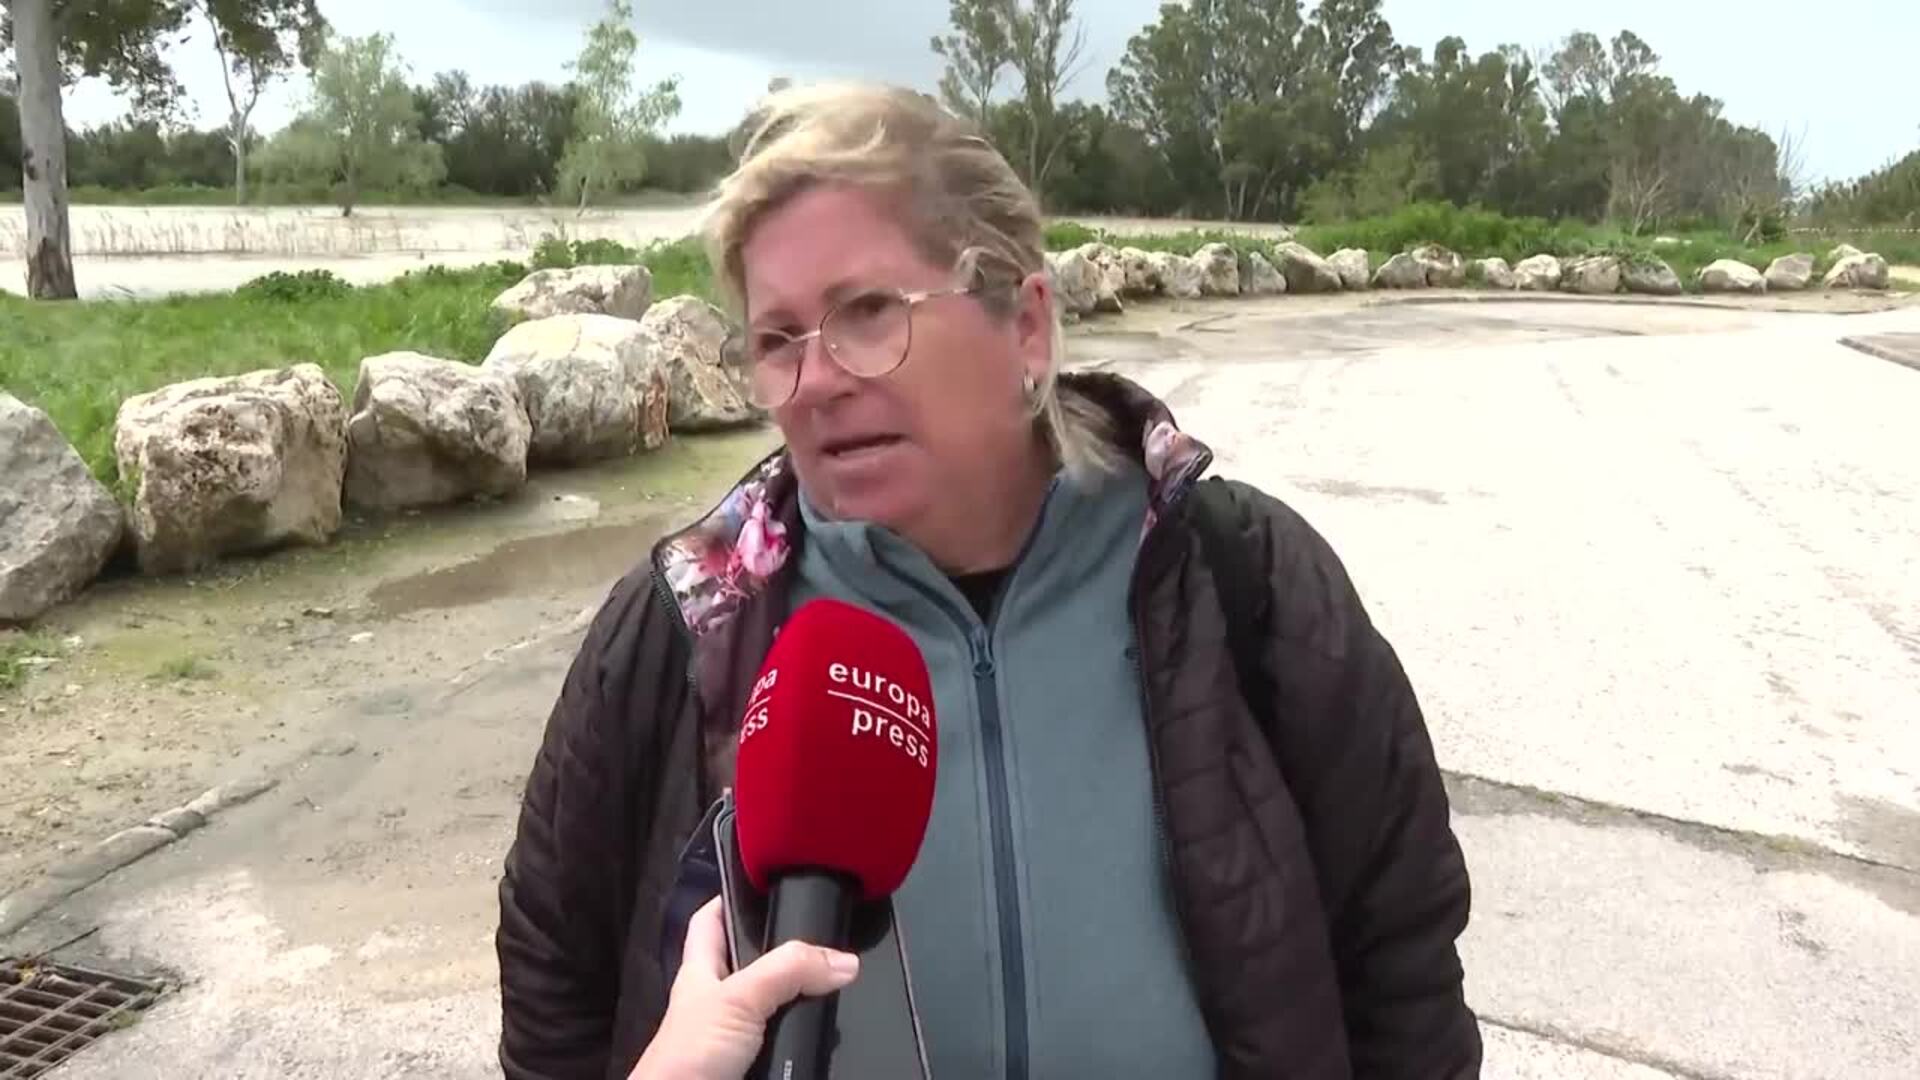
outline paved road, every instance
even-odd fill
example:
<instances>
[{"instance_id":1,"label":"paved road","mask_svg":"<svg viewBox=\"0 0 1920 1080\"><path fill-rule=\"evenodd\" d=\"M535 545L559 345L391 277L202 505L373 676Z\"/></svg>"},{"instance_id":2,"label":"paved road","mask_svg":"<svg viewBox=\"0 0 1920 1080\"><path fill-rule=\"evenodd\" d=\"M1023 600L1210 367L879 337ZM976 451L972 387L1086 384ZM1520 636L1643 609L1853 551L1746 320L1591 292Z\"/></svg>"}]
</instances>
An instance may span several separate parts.
<instances>
[{"instance_id":1,"label":"paved road","mask_svg":"<svg viewBox=\"0 0 1920 1080\"><path fill-rule=\"evenodd\" d=\"M1920 373L1836 344L1845 335L1920 330L1914 313L1843 318L1582 304L1490 304L1322 309L1298 303L1236 308L1163 336L1103 333L1076 338L1078 360L1124 370L1170 398L1184 424L1219 448L1223 467L1293 501L1334 541L1420 690L1451 785L1477 896L1465 949L1471 1000L1485 1020L1490 1078L1901 1078L1920 1075L1920 581L1909 565L1920 536ZM80 953L169 964L195 981L159 1013L73 1064L73 1077L487 1075L496 1022L491 960L492 885L518 782L578 629L558 614L592 603L597 587L544 598L548 621L458 686L436 677L372 689L320 720L357 749L308 756L271 795L93 890L31 931L42 942L103 923Z\"/></svg>"},{"instance_id":2,"label":"paved road","mask_svg":"<svg viewBox=\"0 0 1920 1080\"><path fill-rule=\"evenodd\" d=\"M1835 344L1843 332L1920 326L1909 314L1845 318L1659 310L1476 305L1266 320L1221 327L1214 355L1167 364L1116 363L1171 398L1184 425L1216 441L1224 467L1290 500L1332 539L1419 688L1456 796L1478 901L1465 949L1474 1004L1515 1035L1501 1052L1540 1050L1517 1033L1535 1033L1687 1077L1916 1077L1920 1066L1920 577L1911 567L1920 534L1920 373ZM1547 1067L1540 1075L1616 1075L1611 1065Z\"/></svg>"}]
</instances>

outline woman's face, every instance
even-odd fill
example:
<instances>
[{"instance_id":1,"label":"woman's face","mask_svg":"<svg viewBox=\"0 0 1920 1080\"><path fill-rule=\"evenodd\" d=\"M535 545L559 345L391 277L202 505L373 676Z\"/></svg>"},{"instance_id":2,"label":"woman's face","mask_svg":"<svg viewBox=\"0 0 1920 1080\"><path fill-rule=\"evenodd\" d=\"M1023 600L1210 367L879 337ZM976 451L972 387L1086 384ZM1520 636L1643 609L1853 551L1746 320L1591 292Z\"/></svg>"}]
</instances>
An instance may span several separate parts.
<instances>
[{"instance_id":1,"label":"woman's face","mask_svg":"<svg viewBox=\"0 0 1920 1080\"><path fill-rule=\"evenodd\" d=\"M873 521L911 536L940 499L965 500L993 490L993 479L1032 450L1034 429L1023 389L1024 377L1040 378L1051 359L1050 297L1043 275L1032 275L1020 286L1013 317L997 316L970 294L933 297L911 307L911 341L903 363L887 375L861 379L836 364L818 336L805 343L793 396L772 414L786 438L800 481L815 505L835 518ZM814 331L835 302L890 289L910 293L950 289L957 284L951 268L926 261L883 199L863 189L824 185L806 190L760 220L742 247L749 341L768 333L797 337Z\"/></svg>"}]
</instances>

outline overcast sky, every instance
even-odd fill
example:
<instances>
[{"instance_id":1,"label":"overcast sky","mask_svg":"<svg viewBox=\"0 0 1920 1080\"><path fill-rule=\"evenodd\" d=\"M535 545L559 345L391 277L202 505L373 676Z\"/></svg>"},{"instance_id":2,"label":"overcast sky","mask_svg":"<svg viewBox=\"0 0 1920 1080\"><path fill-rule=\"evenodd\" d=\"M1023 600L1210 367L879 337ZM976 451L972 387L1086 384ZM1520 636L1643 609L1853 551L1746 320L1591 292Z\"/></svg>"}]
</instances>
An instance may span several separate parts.
<instances>
[{"instance_id":1,"label":"overcast sky","mask_svg":"<svg viewBox=\"0 0 1920 1080\"><path fill-rule=\"evenodd\" d=\"M1436 39L1460 34L1475 53L1506 43L1541 49L1579 28L1607 36L1629 27L1651 44L1683 91L1717 95L1734 121L1803 135L1810 179L1856 176L1920 147L1920 93L1915 93L1914 46L1920 39L1920 0L1746 0L1741 5L1684 0L1614 0L1604 5L1560 0L1384 0L1397 40L1431 51ZM941 69L927 41L945 28L948 0L635 0L644 77L679 76L685 105L672 130L716 133L732 125L772 76L862 75L932 89ZM320 0L321 11L343 33L391 32L416 81L442 70L465 69L477 84L563 79L584 31L602 9L601 0ZM1129 37L1156 16L1159 0L1079 0L1089 35L1089 62L1069 94L1100 99L1107 70L1120 58ZM226 111L217 62L203 32L172 50L173 62L197 107L197 123L216 124ZM83 127L116 118L125 107L101 86L81 86L68 97L68 123ZM282 83L262 102L255 124L271 131L297 109L300 88Z\"/></svg>"}]
</instances>

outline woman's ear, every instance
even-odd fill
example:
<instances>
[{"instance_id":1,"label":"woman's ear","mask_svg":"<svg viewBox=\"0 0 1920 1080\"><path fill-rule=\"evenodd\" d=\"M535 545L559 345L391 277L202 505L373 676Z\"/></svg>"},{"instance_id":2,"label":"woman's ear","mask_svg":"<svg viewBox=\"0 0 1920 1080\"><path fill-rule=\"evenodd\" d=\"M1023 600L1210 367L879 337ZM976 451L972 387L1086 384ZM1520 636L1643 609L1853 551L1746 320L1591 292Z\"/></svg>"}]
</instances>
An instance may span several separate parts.
<instances>
[{"instance_id":1,"label":"woman's ear","mask_svg":"<svg viewBox=\"0 0 1920 1080\"><path fill-rule=\"evenodd\" d=\"M1026 379L1036 384L1042 382L1054 363L1055 327L1056 320L1054 291L1046 272L1037 272L1027 276L1018 286L1014 322L1017 350Z\"/></svg>"}]
</instances>

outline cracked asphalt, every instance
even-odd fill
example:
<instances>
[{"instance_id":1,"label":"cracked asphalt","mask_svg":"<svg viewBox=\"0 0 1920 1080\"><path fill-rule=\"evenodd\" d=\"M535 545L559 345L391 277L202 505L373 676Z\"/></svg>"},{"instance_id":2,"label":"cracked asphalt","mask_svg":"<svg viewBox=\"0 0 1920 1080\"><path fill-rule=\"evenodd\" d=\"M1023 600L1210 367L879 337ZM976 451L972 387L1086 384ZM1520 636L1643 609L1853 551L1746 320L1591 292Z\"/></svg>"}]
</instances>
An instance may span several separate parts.
<instances>
[{"instance_id":1,"label":"cracked asphalt","mask_svg":"<svg viewBox=\"0 0 1920 1080\"><path fill-rule=\"evenodd\" d=\"M1840 342L1920 332L1920 309L1854 315L1565 302L1408 305L1292 299L1157 307L1072 334L1073 361L1127 373L1170 399L1182 424L1217 448L1220 471L1253 481L1294 504L1332 540L1420 692L1449 784L1476 891L1473 923L1461 945L1488 1047L1489 1078L1899 1078L1920 1076L1920 573L1920 371ZM99 927L63 958L172 971L184 986L150 1016L62 1068L67 1077L482 1076L494 1074L493 889L520 782L577 634L621 551L582 550L582 530L630 526L633 545L660 513L608 505L601 517L438 551L433 564L329 586L395 649L422 632L486 661L459 668L338 668L339 694L301 697L300 737L329 741L282 759L279 787L51 911L0 950L23 951ZM708 490L767 443L743 438L702 473Z\"/></svg>"}]
</instances>

